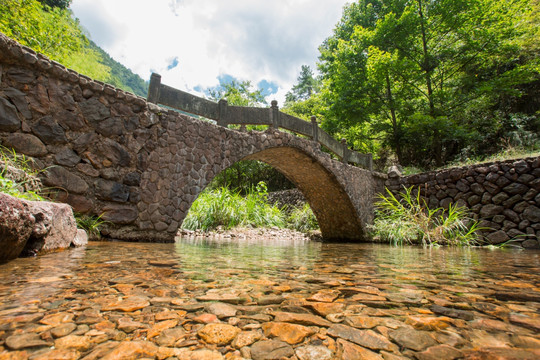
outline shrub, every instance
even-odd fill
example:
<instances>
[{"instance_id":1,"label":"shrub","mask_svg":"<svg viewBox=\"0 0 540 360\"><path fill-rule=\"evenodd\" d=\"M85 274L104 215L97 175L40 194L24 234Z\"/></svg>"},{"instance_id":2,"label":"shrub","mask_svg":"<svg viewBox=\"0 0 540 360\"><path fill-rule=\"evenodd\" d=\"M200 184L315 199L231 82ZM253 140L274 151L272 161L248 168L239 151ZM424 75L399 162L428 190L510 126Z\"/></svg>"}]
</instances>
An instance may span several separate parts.
<instances>
[{"instance_id":1,"label":"shrub","mask_svg":"<svg viewBox=\"0 0 540 360\"><path fill-rule=\"evenodd\" d=\"M308 203L306 203L301 207L297 208L293 208L289 215L287 219L287 227L298 231L306 233L312 230L315 230L319 228L317 220L315 216Z\"/></svg>"}]
</instances>

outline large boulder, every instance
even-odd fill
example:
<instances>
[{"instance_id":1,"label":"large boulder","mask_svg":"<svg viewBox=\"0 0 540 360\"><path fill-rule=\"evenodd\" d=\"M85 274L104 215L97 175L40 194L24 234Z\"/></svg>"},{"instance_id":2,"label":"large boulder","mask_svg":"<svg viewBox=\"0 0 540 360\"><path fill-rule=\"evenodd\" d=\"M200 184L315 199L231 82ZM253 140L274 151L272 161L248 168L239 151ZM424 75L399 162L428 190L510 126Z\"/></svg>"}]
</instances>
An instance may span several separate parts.
<instances>
[{"instance_id":1,"label":"large boulder","mask_svg":"<svg viewBox=\"0 0 540 360\"><path fill-rule=\"evenodd\" d=\"M8 261L18 257L21 252L24 248L34 228L35 220L27 204L16 198L0 192L0 263Z\"/></svg>"},{"instance_id":2,"label":"large boulder","mask_svg":"<svg viewBox=\"0 0 540 360\"><path fill-rule=\"evenodd\" d=\"M64 249L70 247L77 234L77 228L72 209L69 205L56 203L35 201L28 201L27 203L31 212L36 220L36 225L24 249L25 255L32 255L49 252L58 249Z\"/></svg>"}]
</instances>

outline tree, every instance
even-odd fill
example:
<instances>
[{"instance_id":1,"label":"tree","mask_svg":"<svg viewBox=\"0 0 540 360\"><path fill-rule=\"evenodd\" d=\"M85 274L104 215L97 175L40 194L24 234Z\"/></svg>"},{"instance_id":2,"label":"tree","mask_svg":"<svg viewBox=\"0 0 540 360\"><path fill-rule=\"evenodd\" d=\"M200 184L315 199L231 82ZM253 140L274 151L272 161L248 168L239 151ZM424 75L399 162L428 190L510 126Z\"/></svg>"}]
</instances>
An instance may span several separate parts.
<instances>
[{"instance_id":1,"label":"tree","mask_svg":"<svg viewBox=\"0 0 540 360\"><path fill-rule=\"evenodd\" d=\"M51 8L55 8L66 9L70 7L71 3L72 0L38 0L43 4L48 6Z\"/></svg>"},{"instance_id":2,"label":"tree","mask_svg":"<svg viewBox=\"0 0 540 360\"><path fill-rule=\"evenodd\" d=\"M297 79L297 83L286 95L286 103L307 100L318 90L318 82L314 75L312 69L307 65L302 65L300 74Z\"/></svg>"},{"instance_id":3,"label":"tree","mask_svg":"<svg viewBox=\"0 0 540 360\"><path fill-rule=\"evenodd\" d=\"M219 101L220 99L224 99L228 101L229 105L258 107L267 104L264 98L262 89L253 89L250 81L242 81L232 80L232 81L220 84L220 86L214 88L210 88L206 90L207 93L212 100Z\"/></svg>"},{"instance_id":4,"label":"tree","mask_svg":"<svg viewBox=\"0 0 540 360\"><path fill-rule=\"evenodd\" d=\"M290 181L285 176L269 165L262 162L245 160L237 162L217 175L210 186L210 188L221 187L227 187L238 191L243 194L247 194L250 190L254 189L260 181L264 181L267 185L269 191L274 191L288 189L294 187ZM241 81L233 80L229 82L221 83L220 86L206 90L206 92L212 100L217 101L221 99L227 100L228 105L239 106L259 107L266 104L262 89L254 89L249 81Z\"/></svg>"},{"instance_id":5,"label":"tree","mask_svg":"<svg viewBox=\"0 0 540 360\"><path fill-rule=\"evenodd\" d=\"M361 137L370 136L372 140L392 149L402 164L417 163L427 166L440 165L454 156L477 137L474 124L462 115L478 105L478 99L484 99L486 105L491 104L493 94L514 90L517 85L534 80L534 71L515 62L515 55L519 50L512 41L524 32L517 27L519 16L527 13L526 1L466 0L391 0L387 1L361 0L346 7L342 19L331 36L321 45L320 68L324 83L322 96L329 109L326 126L330 131L337 132L356 127L362 129L355 140L354 133L348 132L350 143Z\"/></svg>"}]
</instances>

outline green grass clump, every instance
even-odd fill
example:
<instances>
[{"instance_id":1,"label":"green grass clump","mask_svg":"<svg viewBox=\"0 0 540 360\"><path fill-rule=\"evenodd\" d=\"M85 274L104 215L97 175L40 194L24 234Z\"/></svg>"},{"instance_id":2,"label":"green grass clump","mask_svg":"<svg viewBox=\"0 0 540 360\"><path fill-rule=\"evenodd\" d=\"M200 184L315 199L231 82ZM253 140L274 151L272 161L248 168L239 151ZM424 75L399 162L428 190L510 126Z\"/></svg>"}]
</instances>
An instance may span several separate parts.
<instances>
[{"instance_id":1,"label":"green grass clump","mask_svg":"<svg viewBox=\"0 0 540 360\"><path fill-rule=\"evenodd\" d=\"M244 227L284 227L285 223L285 217L282 211L278 207L270 205L266 202L266 187L262 181L244 197L236 192L223 187L203 192L193 204L187 216L182 225L183 228L191 230L202 230L206 231L213 230L219 227L226 229L243 226Z\"/></svg>"},{"instance_id":2,"label":"green grass clump","mask_svg":"<svg viewBox=\"0 0 540 360\"><path fill-rule=\"evenodd\" d=\"M313 230L317 230L319 227L317 220L313 212L308 203L306 203L301 207L297 208L293 208L288 217L287 218L287 223L286 227L305 233Z\"/></svg>"},{"instance_id":3,"label":"green grass clump","mask_svg":"<svg viewBox=\"0 0 540 360\"><path fill-rule=\"evenodd\" d=\"M102 219L103 214L98 216L74 213L78 229L79 228L85 230L90 238L97 239L101 239L101 228L103 224L108 222Z\"/></svg>"},{"instance_id":4,"label":"green grass clump","mask_svg":"<svg viewBox=\"0 0 540 360\"><path fill-rule=\"evenodd\" d=\"M469 246L476 244L478 240L477 230L480 230L478 223L470 218L465 208L450 204L448 209L440 208L430 209L420 195L420 190L413 196L413 186L398 194L402 200L398 200L387 188L387 196L380 194L380 200L376 204L376 217L374 223L371 227L372 235L381 241L387 241L394 245L413 244L420 244L424 246L442 245Z\"/></svg>"},{"instance_id":5,"label":"green grass clump","mask_svg":"<svg viewBox=\"0 0 540 360\"><path fill-rule=\"evenodd\" d=\"M13 150L0 146L0 192L7 194L11 196L23 199L37 201L42 201L45 199L40 195L41 189L41 183L35 177L39 172L34 169L32 165L32 160L23 155L18 154Z\"/></svg>"}]
</instances>

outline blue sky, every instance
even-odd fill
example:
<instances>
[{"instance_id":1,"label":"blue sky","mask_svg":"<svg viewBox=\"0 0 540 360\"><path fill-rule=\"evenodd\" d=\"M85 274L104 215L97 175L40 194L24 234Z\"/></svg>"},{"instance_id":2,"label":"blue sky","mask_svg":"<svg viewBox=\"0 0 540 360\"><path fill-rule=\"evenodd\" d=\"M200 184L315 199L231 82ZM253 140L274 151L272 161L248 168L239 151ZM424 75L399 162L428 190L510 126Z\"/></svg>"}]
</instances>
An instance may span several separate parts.
<instances>
[{"instance_id":1,"label":"blue sky","mask_svg":"<svg viewBox=\"0 0 540 360\"><path fill-rule=\"evenodd\" d=\"M153 70L161 75L162 83L195 93L203 89L218 86L221 78L230 77L241 81L247 80L263 89L268 101L276 99L282 104L286 93L295 84L301 65L306 64L315 68L318 54L318 46L332 33L332 29L341 17L346 0L162 0L73 0L71 7L75 15L89 32L91 38L114 58L147 80Z\"/></svg>"}]
</instances>

